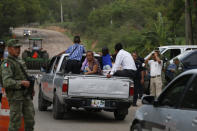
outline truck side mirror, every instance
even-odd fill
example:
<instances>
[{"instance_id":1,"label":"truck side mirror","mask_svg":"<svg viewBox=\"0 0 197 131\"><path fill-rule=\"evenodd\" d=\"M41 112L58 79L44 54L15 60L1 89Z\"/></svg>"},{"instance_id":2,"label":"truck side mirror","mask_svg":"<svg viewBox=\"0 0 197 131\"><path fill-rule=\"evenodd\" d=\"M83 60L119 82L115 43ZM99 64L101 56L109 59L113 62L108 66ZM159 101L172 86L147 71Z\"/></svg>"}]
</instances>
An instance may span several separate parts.
<instances>
[{"instance_id":1,"label":"truck side mirror","mask_svg":"<svg viewBox=\"0 0 197 131\"><path fill-rule=\"evenodd\" d=\"M40 70L42 72L46 72L46 68L45 67L41 67Z\"/></svg>"},{"instance_id":2,"label":"truck side mirror","mask_svg":"<svg viewBox=\"0 0 197 131\"><path fill-rule=\"evenodd\" d=\"M155 97L153 96L144 96L142 99L142 104L146 104L153 105L155 100Z\"/></svg>"}]
</instances>

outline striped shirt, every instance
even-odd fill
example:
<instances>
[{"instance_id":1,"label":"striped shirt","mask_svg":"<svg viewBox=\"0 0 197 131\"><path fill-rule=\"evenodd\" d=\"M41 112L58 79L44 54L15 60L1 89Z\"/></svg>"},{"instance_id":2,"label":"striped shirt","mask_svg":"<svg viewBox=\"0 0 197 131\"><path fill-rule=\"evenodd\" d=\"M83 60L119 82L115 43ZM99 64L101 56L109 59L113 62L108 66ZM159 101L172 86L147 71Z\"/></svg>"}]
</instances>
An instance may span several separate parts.
<instances>
[{"instance_id":1,"label":"striped shirt","mask_svg":"<svg viewBox=\"0 0 197 131\"><path fill-rule=\"evenodd\" d=\"M85 50L84 46L77 43L75 43L75 44L69 47L66 51L66 53L73 53L69 56L69 60L76 60L81 61L83 54L84 52L85 54ZM72 51L75 50L74 52Z\"/></svg>"}]
</instances>

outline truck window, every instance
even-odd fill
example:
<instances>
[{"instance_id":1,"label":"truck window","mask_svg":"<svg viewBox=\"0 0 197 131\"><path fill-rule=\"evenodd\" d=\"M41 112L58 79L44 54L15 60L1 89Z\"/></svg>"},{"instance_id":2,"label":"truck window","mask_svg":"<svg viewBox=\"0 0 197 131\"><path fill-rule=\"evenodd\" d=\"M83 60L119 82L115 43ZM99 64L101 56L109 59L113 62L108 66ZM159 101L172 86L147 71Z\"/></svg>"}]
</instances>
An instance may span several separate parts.
<instances>
[{"instance_id":1,"label":"truck window","mask_svg":"<svg viewBox=\"0 0 197 131\"><path fill-rule=\"evenodd\" d=\"M57 57L53 67L53 73L55 73L60 59L60 57Z\"/></svg>"},{"instance_id":2,"label":"truck window","mask_svg":"<svg viewBox=\"0 0 197 131\"><path fill-rule=\"evenodd\" d=\"M167 60L169 60L175 57L181 53L181 50L179 49L170 49L166 51L163 55L166 59L167 57Z\"/></svg>"},{"instance_id":3,"label":"truck window","mask_svg":"<svg viewBox=\"0 0 197 131\"><path fill-rule=\"evenodd\" d=\"M56 58L57 57L53 57L50 62L47 68L47 73L50 73L52 71L54 62L55 62Z\"/></svg>"},{"instance_id":4,"label":"truck window","mask_svg":"<svg viewBox=\"0 0 197 131\"><path fill-rule=\"evenodd\" d=\"M66 63L68 59L68 56L65 56L62 62L62 64L60 68L60 72L64 72L63 73L65 72Z\"/></svg>"}]
</instances>

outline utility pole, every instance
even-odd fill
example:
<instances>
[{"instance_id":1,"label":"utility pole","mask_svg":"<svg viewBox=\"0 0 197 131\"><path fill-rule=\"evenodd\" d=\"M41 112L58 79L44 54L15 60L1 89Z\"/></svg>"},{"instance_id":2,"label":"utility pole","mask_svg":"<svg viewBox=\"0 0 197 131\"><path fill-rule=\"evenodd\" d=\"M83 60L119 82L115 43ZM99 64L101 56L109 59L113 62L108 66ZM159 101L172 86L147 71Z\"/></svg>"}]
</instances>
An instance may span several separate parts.
<instances>
[{"instance_id":1,"label":"utility pole","mask_svg":"<svg viewBox=\"0 0 197 131\"><path fill-rule=\"evenodd\" d=\"M190 45L194 45L193 33L192 26L192 18L191 9L191 5L190 0L185 0L185 28L186 40L186 44Z\"/></svg>"},{"instance_id":2,"label":"utility pole","mask_svg":"<svg viewBox=\"0 0 197 131\"><path fill-rule=\"evenodd\" d=\"M60 0L60 4L61 16L61 23L65 22L63 20L63 11L62 0Z\"/></svg>"}]
</instances>

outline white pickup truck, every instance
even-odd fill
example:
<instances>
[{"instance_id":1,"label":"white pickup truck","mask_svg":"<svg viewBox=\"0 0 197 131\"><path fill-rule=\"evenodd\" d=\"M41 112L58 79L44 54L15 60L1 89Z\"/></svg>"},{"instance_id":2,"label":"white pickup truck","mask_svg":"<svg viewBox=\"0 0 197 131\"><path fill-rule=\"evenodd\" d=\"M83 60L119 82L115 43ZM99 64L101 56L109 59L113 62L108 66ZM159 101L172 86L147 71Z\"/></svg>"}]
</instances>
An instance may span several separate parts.
<instances>
[{"instance_id":1,"label":"white pickup truck","mask_svg":"<svg viewBox=\"0 0 197 131\"><path fill-rule=\"evenodd\" d=\"M131 79L124 77L117 77L107 78L103 75L91 75L75 74L67 73L69 74L64 73L65 64L68 59L68 54L64 54L61 56L53 57L46 69L45 73L41 76L39 84L39 92L38 107L40 111L46 111L49 106L53 103L53 108L52 110L54 119L60 119L64 117L73 107L78 108L82 108L88 111L101 111L101 110L113 112L116 120L124 120L128 112L128 108L131 106L133 98L133 82ZM101 57L95 54L95 58L101 62ZM86 57L84 55L83 59Z\"/></svg>"}]
</instances>

